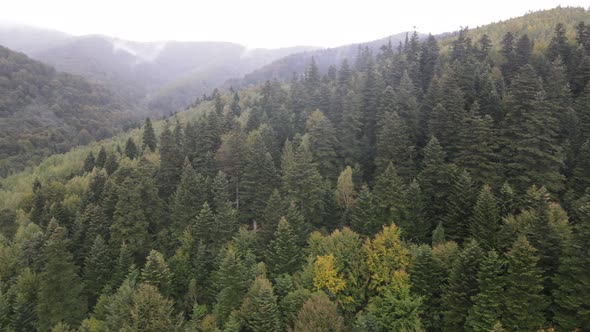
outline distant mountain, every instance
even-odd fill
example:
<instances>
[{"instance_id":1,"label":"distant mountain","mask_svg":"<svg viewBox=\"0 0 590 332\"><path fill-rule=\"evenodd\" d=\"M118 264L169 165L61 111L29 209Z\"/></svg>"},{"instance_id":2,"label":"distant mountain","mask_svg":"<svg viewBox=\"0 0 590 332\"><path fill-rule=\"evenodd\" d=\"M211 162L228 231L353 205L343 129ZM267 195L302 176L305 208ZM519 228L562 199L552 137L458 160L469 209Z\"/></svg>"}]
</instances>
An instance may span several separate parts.
<instances>
[{"instance_id":1,"label":"distant mountain","mask_svg":"<svg viewBox=\"0 0 590 332\"><path fill-rule=\"evenodd\" d=\"M134 42L101 35L91 35L74 37L54 31L35 28L0 26L0 44L25 53L35 59L54 66L57 70L80 75L109 87L124 99L150 109L153 114L166 114L188 105L197 96L210 92L228 79L241 76L273 61L293 53L316 49L304 46L280 49L251 49L239 44L223 42L181 42L173 41L151 42Z\"/></svg>"},{"instance_id":2,"label":"distant mountain","mask_svg":"<svg viewBox=\"0 0 590 332\"><path fill-rule=\"evenodd\" d=\"M347 45L334 48L308 51L292 54L277 60L252 72L247 74L242 78L230 80L225 85L231 85L235 87L239 87L258 84L267 80L275 79L284 80L290 79L294 73L300 74L303 73L313 57L316 64L322 72L326 72L331 65L339 66L344 59L354 61L360 47L367 47L376 52L381 46L386 45L390 42L395 49L400 42L404 42L407 34L411 34L411 32L402 32L388 37L364 43Z\"/></svg>"},{"instance_id":3,"label":"distant mountain","mask_svg":"<svg viewBox=\"0 0 590 332\"><path fill-rule=\"evenodd\" d=\"M8 47L13 50L25 53L30 55L42 50L46 49L71 38L68 34L53 30L39 28L23 25L0 24L0 44Z\"/></svg>"},{"instance_id":4,"label":"distant mountain","mask_svg":"<svg viewBox=\"0 0 590 332\"><path fill-rule=\"evenodd\" d=\"M93 140L109 137L132 125L137 115L125 102L100 85L94 84L79 76L61 73L49 66L29 58L25 55L0 46L0 177L24 167L35 165L50 154L62 153L79 144L86 144Z\"/></svg>"}]
</instances>

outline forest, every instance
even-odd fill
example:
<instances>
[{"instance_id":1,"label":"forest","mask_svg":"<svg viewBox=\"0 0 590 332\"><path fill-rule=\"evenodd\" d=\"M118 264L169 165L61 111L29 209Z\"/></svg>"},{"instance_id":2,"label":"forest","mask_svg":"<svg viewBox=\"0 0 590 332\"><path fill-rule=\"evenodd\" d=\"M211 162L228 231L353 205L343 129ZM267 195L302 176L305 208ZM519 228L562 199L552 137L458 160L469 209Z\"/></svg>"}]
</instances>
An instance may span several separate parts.
<instances>
[{"instance_id":1,"label":"forest","mask_svg":"<svg viewBox=\"0 0 590 332\"><path fill-rule=\"evenodd\" d=\"M518 33L464 28L446 39L410 34L400 44L387 43L377 50L360 46L356 56L322 71L312 57L303 73L239 89L218 90L197 100L191 109L158 121L146 118L141 127L102 141L82 145L65 154L50 157L36 168L0 180L0 331L254 331L408 331L590 331L590 74L590 26L581 21L554 24L547 35Z\"/></svg>"}]
</instances>

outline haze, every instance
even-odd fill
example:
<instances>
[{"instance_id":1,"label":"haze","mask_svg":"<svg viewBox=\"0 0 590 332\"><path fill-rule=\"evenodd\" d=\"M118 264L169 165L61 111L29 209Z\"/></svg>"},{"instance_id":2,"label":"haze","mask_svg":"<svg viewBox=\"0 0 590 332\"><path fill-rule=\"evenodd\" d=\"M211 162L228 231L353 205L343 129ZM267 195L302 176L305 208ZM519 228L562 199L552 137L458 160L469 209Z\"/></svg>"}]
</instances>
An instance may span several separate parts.
<instances>
[{"instance_id":1,"label":"haze","mask_svg":"<svg viewBox=\"0 0 590 332\"><path fill-rule=\"evenodd\" d=\"M483 3L478 1L407 1L403 2L376 0L367 0L356 2L304 0L294 1L259 0L243 1L187 1L179 0L157 1L131 1L109 0L98 1L60 0L48 1L20 0L4 2L0 14L0 22L24 24L53 29L76 35L91 34L100 34L138 41L172 40L187 41L230 41L253 47L273 48L300 45L308 45L330 47L376 39L398 32L416 29L421 32L439 33L458 29L457 24L473 27L525 14L529 10L549 9L558 6L588 6L587 2L578 0L566 1L545 0L523 1L492 1Z\"/></svg>"}]
</instances>

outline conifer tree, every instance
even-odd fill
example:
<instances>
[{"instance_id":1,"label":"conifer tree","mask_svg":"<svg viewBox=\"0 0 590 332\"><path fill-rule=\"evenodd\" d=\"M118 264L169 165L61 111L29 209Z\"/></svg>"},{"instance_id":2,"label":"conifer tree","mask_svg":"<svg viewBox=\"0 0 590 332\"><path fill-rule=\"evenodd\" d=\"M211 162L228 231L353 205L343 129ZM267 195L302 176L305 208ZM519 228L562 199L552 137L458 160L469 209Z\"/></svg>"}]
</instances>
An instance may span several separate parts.
<instances>
[{"instance_id":1,"label":"conifer tree","mask_svg":"<svg viewBox=\"0 0 590 332\"><path fill-rule=\"evenodd\" d=\"M14 331L34 331L37 327L37 317L35 307L37 303L38 297L39 276L27 268L18 276L14 285L11 289L11 292L14 292L14 301L12 305L12 311L11 324ZM6 309L2 312L8 313L10 311Z\"/></svg>"},{"instance_id":2,"label":"conifer tree","mask_svg":"<svg viewBox=\"0 0 590 332\"><path fill-rule=\"evenodd\" d=\"M111 257L110 256L109 248L101 236L97 235L93 243L89 253L84 262L84 271L85 291L91 305L93 304L95 299L102 293L103 289L111 279L114 266L113 266Z\"/></svg>"},{"instance_id":3,"label":"conifer tree","mask_svg":"<svg viewBox=\"0 0 590 332\"><path fill-rule=\"evenodd\" d=\"M481 190L479 194L473 210L473 215L471 219L470 230L471 237L478 241L484 250L489 250L498 248L498 233L500 232L501 222L500 216L496 200L489 186L485 185Z\"/></svg>"},{"instance_id":4,"label":"conifer tree","mask_svg":"<svg viewBox=\"0 0 590 332\"><path fill-rule=\"evenodd\" d=\"M298 245L297 236L287 220L284 217L279 221L277 229L274 235L274 239L269 243L268 258L269 269L274 276L278 276L282 274L291 274L299 269L302 262L301 249Z\"/></svg>"},{"instance_id":5,"label":"conifer tree","mask_svg":"<svg viewBox=\"0 0 590 332\"><path fill-rule=\"evenodd\" d=\"M559 270L555 278L555 284L559 287L552 292L556 305L554 309L555 320L561 329L565 330L588 329L590 326L590 311L586 308L590 307L590 294L587 285L590 279L587 272L590 267L590 255L587 240L590 235L590 205L586 203L577 209L580 216L579 222L574 225L574 233L573 238L560 260Z\"/></svg>"},{"instance_id":6,"label":"conifer tree","mask_svg":"<svg viewBox=\"0 0 590 332\"><path fill-rule=\"evenodd\" d=\"M142 137L143 147L149 148L151 152L154 152L157 146L157 141L155 133L152 124L151 120L148 116L145 121L143 133L143 139Z\"/></svg>"},{"instance_id":7,"label":"conifer tree","mask_svg":"<svg viewBox=\"0 0 590 332\"><path fill-rule=\"evenodd\" d=\"M445 234L448 239L458 242L462 242L469 235L470 229L470 221L473 211L474 202L476 194L473 182L469 174L465 171L455 176L447 202L447 211L448 211L443 220L443 224L445 228Z\"/></svg>"},{"instance_id":8,"label":"conifer tree","mask_svg":"<svg viewBox=\"0 0 590 332\"><path fill-rule=\"evenodd\" d=\"M132 138L131 137L126 141L125 148L125 155L130 159L135 159L138 155L138 150L137 146Z\"/></svg>"},{"instance_id":9,"label":"conifer tree","mask_svg":"<svg viewBox=\"0 0 590 332\"><path fill-rule=\"evenodd\" d=\"M183 160L182 151L169 125L167 123L160 137L160 168L158 174L158 184L160 197L165 198L172 197L180 180L181 176Z\"/></svg>"},{"instance_id":10,"label":"conifer tree","mask_svg":"<svg viewBox=\"0 0 590 332\"><path fill-rule=\"evenodd\" d=\"M101 146L95 162L95 166L100 169L104 167L107 159L107 154L105 149L104 146Z\"/></svg>"},{"instance_id":11,"label":"conifer tree","mask_svg":"<svg viewBox=\"0 0 590 332\"><path fill-rule=\"evenodd\" d=\"M165 295L169 294L171 285L172 278L170 270L162 254L155 250L151 250L147 258L146 263L141 273L141 278L144 283L149 284L157 288L161 294Z\"/></svg>"},{"instance_id":12,"label":"conifer tree","mask_svg":"<svg viewBox=\"0 0 590 332\"><path fill-rule=\"evenodd\" d=\"M400 331L422 331L422 324L420 318L420 314L421 298L410 294L410 289L408 284L392 284L387 286L377 297L373 298L368 310L375 318L379 327L383 330Z\"/></svg>"},{"instance_id":13,"label":"conifer tree","mask_svg":"<svg viewBox=\"0 0 590 332\"><path fill-rule=\"evenodd\" d=\"M266 248L267 244L271 241L276 231L277 226L279 221L281 217L285 215L286 205L277 189L275 189L267 201L265 209L261 221L261 225L257 225L258 234L260 243L263 248Z\"/></svg>"},{"instance_id":14,"label":"conifer tree","mask_svg":"<svg viewBox=\"0 0 590 332\"><path fill-rule=\"evenodd\" d=\"M503 140L502 157L505 164L507 176L514 179L517 188L522 190L533 184L545 184L550 191L559 191L563 186L563 175L559 173L563 164L561 147L557 144L558 123L549 111L547 102L542 98L543 92L542 86L532 66L526 65L520 71L513 81L506 99L506 114L504 118L502 138Z\"/></svg>"},{"instance_id":15,"label":"conifer tree","mask_svg":"<svg viewBox=\"0 0 590 332\"><path fill-rule=\"evenodd\" d=\"M379 130L377 135L376 150L376 158L375 163L378 170L382 171L391 163L395 166L401 176L406 179L411 178L415 169L414 158L414 147L410 139L408 128L397 112L386 112L380 122Z\"/></svg>"},{"instance_id":16,"label":"conifer tree","mask_svg":"<svg viewBox=\"0 0 590 332\"><path fill-rule=\"evenodd\" d=\"M502 261L496 251L490 250L482 262L477 277L477 281L479 293L472 298L473 306L469 309L469 313L466 321L466 325L471 331L478 332L487 332L492 330L497 321L501 320L502 314L503 280L502 271L503 273Z\"/></svg>"},{"instance_id":17,"label":"conifer tree","mask_svg":"<svg viewBox=\"0 0 590 332\"><path fill-rule=\"evenodd\" d=\"M425 243L429 242L430 233L432 228L430 221L426 216L426 212L424 198L418 181L414 179L409 185L407 191L407 196L411 199L407 199L406 212L406 220L399 225L403 230L404 237L412 240L416 243Z\"/></svg>"},{"instance_id":18,"label":"conifer tree","mask_svg":"<svg viewBox=\"0 0 590 332\"><path fill-rule=\"evenodd\" d=\"M424 328L430 330L440 330L442 317L441 298L441 285L443 281L443 275L440 265L432 253L432 249L427 245L421 245L416 251L409 269L411 291L422 298L420 317Z\"/></svg>"},{"instance_id":19,"label":"conifer tree","mask_svg":"<svg viewBox=\"0 0 590 332\"><path fill-rule=\"evenodd\" d=\"M170 331L175 330L175 323L172 315L173 305L172 301L168 300L161 294L160 294L155 286L148 284L140 284L133 295L129 313L129 319L122 330L139 331Z\"/></svg>"},{"instance_id":20,"label":"conifer tree","mask_svg":"<svg viewBox=\"0 0 590 332\"><path fill-rule=\"evenodd\" d=\"M276 296L273 293L273 288L271 283L265 277L257 277L251 285L245 297L240 310L242 316L249 331L255 332L276 331L281 331L281 326Z\"/></svg>"},{"instance_id":21,"label":"conifer tree","mask_svg":"<svg viewBox=\"0 0 590 332\"><path fill-rule=\"evenodd\" d=\"M113 271L109 285L111 289L117 289L123 282L128 275L130 270L134 267L134 262L133 253L129 249L124 241L120 246L118 254Z\"/></svg>"},{"instance_id":22,"label":"conifer tree","mask_svg":"<svg viewBox=\"0 0 590 332\"><path fill-rule=\"evenodd\" d=\"M395 222L397 224L401 224L406 223L408 198L407 195L407 188L405 184L398 175L397 171L390 162L383 171L376 177L373 194L380 209L381 219L384 224Z\"/></svg>"},{"instance_id":23,"label":"conifer tree","mask_svg":"<svg viewBox=\"0 0 590 332\"><path fill-rule=\"evenodd\" d=\"M188 160L185 160L180 183L171 200L172 207L171 212L171 229L173 234L178 238L187 226L191 225L203 204L207 201L209 188L203 176L197 174Z\"/></svg>"},{"instance_id":24,"label":"conifer tree","mask_svg":"<svg viewBox=\"0 0 590 332\"><path fill-rule=\"evenodd\" d=\"M316 164L321 175L326 178L335 178L340 167L338 158L337 157L337 150L338 144L336 135L336 131L331 121L320 111L313 111L307 119L307 130L309 134L310 148L313 155L313 159Z\"/></svg>"},{"instance_id":25,"label":"conifer tree","mask_svg":"<svg viewBox=\"0 0 590 332\"><path fill-rule=\"evenodd\" d=\"M221 257L219 265L219 270L217 271L216 286L219 290L216 303L214 308L214 312L218 321L222 324L225 322L232 310L239 306L246 291L250 280L247 268L243 260L237 251L238 250L233 244L229 244L221 253Z\"/></svg>"},{"instance_id":26,"label":"conifer tree","mask_svg":"<svg viewBox=\"0 0 590 332\"><path fill-rule=\"evenodd\" d=\"M95 158L92 152L90 152L84 161L84 165L83 168L85 172L92 172L92 171L95 166Z\"/></svg>"},{"instance_id":27,"label":"conifer tree","mask_svg":"<svg viewBox=\"0 0 590 332\"><path fill-rule=\"evenodd\" d=\"M84 317L86 310L86 299L82 296L83 286L78 275L79 268L74 264L72 254L68 251L67 246L66 230L52 221L53 225L49 225L52 232L45 245L43 256L46 263L39 276L39 299L36 310L39 321L39 330L48 331L53 326L59 322L63 322L76 327Z\"/></svg>"},{"instance_id":28,"label":"conifer tree","mask_svg":"<svg viewBox=\"0 0 590 332\"><path fill-rule=\"evenodd\" d=\"M350 165L360 162L361 154L361 144L362 126L360 109L357 97L352 89L348 89L343 92L342 101L342 121L339 127L338 135L340 141L341 155L345 164Z\"/></svg>"},{"instance_id":29,"label":"conifer tree","mask_svg":"<svg viewBox=\"0 0 590 332\"><path fill-rule=\"evenodd\" d=\"M514 243L512 247L506 254L507 262L507 269L505 289L504 293L505 297L503 323L509 330L537 330L544 326L545 320L543 313L548 304L547 300L542 293L543 289L542 278L541 272L537 266L538 258L536 255L536 249L532 247L524 236L520 236Z\"/></svg>"},{"instance_id":30,"label":"conifer tree","mask_svg":"<svg viewBox=\"0 0 590 332\"><path fill-rule=\"evenodd\" d=\"M444 310L444 316L443 320L444 326L444 330L454 331L461 330L464 326L470 310L473 304L472 298L478 293L478 288L477 277L481 262L484 257L484 253L476 241L470 241L465 246L453 262L449 274L448 283L443 289L443 297L442 301Z\"/></svg>"},{"instance_id":31,"label":"conifer tree","mask_svg":"<svg viewBox=\"0 0 590 332\"><path fill-rule=\"evenodd\" d=\"M351 212L351 221L350 226L354 231L364 235L370 236L378 232L383 223L381 218L382 214L377 201L373 194L368 187L369 186L364 185L359 192L355 205Z\"/></svg>"}]
</instances>

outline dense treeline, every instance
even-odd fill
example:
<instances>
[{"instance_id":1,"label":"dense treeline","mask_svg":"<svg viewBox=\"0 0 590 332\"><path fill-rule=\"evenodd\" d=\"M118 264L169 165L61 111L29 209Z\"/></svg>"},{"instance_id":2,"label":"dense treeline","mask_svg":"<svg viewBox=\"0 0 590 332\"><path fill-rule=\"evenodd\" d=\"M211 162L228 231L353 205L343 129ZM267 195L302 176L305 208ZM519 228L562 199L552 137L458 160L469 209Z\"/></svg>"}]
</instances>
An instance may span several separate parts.
<instances>
[{"instance_id":1,"label":"dense treeline","mask_svg":"<svg viewBox=\"0 0 590 332\"><path fill-rule=\"evenodd\" d=\"M33 166L51 154L62 153L79 144L87 144L91 141L107 138L130 126L133 116L114 95L101 86L92 84L80 77L56 72L53 68L33 60L24 55L0 46L0 176L5 176L28 166Z\"/></svg>"},{"instance_id":2,"label":"dense treeline","mask_svg":"<svg viewBox=\"0 0 590 332\"><path fill-rule=\"evenodd\" d=\"M555 27L551 42L543 53L532 53L534 40L506 32L501 40L471 39L468 29L463 29L444 53L432 36L420 41L416 33L400 46L386 45L376 54L361 48L353 64L346 61L322 74L313 60L303 75L285 83L270 81L258 89L212 95L208 111L194 121L167 120L158 136L151 121L146 120L141 139L131 137L115 149L102 148L87 155L82 169L66 178L34 182L31 195L22 200L16 210L1 211L0 278L0 325L3 330L79 331L349 331L521 331L590 329L589 251L586 243L590 233L590 139L590 27L579 23L575 40L569 40L562 24ZM490 58L492 46L501 50L501 61Z\"/></svg>"}]
</instances>

